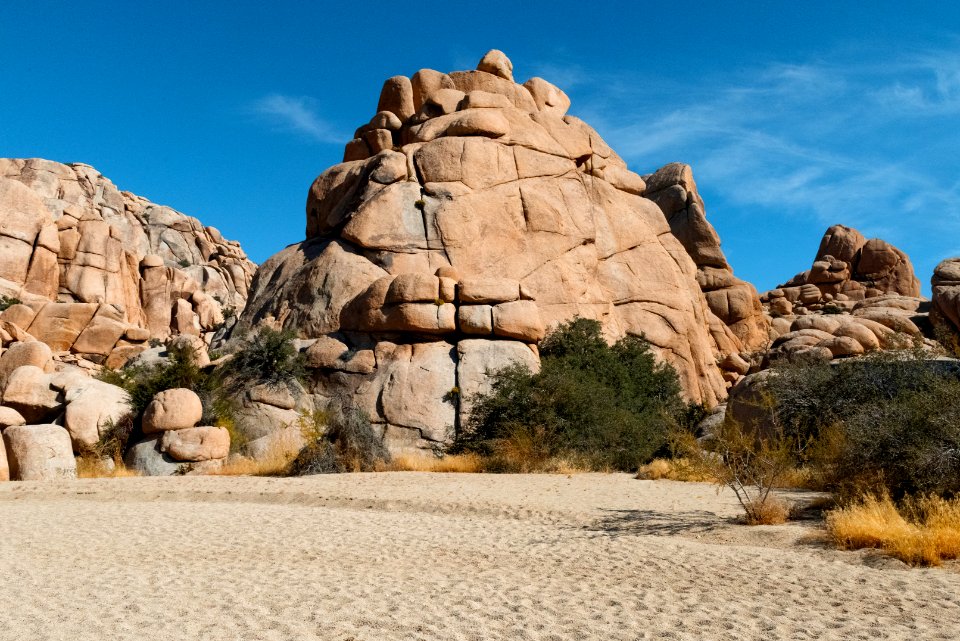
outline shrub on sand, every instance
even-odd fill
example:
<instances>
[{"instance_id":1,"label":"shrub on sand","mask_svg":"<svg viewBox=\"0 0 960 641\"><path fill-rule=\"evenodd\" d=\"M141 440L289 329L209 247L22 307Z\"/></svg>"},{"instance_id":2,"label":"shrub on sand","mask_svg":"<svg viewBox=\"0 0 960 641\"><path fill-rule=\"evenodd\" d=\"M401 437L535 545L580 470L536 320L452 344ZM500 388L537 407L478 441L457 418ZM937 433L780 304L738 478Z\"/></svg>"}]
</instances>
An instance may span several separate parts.
<instances>
[{"instance_id":1,"label":"shrub on sand","mask_svg":"<svg viewBox=\"0 0 960 641\"><path fill-rule=\"evenodd\" d=\"M389 463L382 464L377 471L403 471L453 473L478 473L484 471L484 461L478 455L471 453L463 454L450 454L439 457L429 454L406 454L394 455Z\"/></svg>"},{"instance_id":2,"label":"shrub on sand","mask_svg":"<svg viewBox=\"0 0 960 641\"><path fill-rule=\"evenodd\" d=\"M328 412L311 415L305 432L309 435L307 443L291 463L289 473L296 476L326 473L355 472L371 472L390 462L391 457L381 438L374 430L367 415L361 410L347 405L341 401L334 401Z\"/></svg>"}]
</instances>

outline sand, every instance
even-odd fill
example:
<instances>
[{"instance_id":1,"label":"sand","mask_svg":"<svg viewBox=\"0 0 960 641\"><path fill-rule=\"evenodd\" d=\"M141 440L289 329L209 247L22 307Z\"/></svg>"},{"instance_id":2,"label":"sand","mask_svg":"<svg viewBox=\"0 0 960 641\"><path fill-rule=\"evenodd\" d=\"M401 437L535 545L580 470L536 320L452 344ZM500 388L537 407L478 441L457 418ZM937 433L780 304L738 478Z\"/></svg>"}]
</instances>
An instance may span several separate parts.
<instances>
[{"instance_id":1,"label":"sand","mask_svg":"<svg viewBox=\"0 0 960 641\"><path fill-rule=\"evenodd\" d=\"M635 480L626 475L467 475L412 473L382 473L288 479L228 478L106 479L0 485L0 639L292 640L487 639L697 639L960 639L960 574L954 569L911 569L870 552L838 552L814 540L815 522L751 528L730 522L738 511L733 497L704 484Z\"/></svg>"}]
</instances>

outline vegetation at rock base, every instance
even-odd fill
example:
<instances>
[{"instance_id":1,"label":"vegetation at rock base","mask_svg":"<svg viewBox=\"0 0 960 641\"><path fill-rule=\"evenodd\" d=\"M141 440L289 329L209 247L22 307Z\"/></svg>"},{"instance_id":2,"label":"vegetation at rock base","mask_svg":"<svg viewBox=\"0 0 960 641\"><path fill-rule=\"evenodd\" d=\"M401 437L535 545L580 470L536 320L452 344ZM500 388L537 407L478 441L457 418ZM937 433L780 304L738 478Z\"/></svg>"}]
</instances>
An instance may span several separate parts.
<instances>
[{"instance_id":1,"label":"vegetation at rock base","mask_svg":"<svg viewBox=\"0 0 960 641\"><path fill-rule=\"evenodd\" d=\"M376 433L368 417L362 410L350 406L341 399L334 399L327 411L304 417L302 428L307 439L307 443L290 465L289 474L296 476L315 474L349 472L368 472L377 470L390 462L391 458L381 436Z\"/></svg>"},{"instance_id":2,"label":"vegetation at rock base","mask_svg":"<svg viewBox=\"0 0 960 641\"><path fill-rule=\"evenodd\" d=\"M579 318L557 327L540 345L541 370L536 374L517 364L494 373L491 392L472 399L474 405L466 425L457 437L453 452L473 452L487 458L491 471L535 471L551 466L551 460L564 459L587 469L635 471L666 446L669 432L689 411L681 398L678 377L669 365L658 363L645 340L627 336L611 346L603 339L598 321Z\"/></svg>"}]
</instances>

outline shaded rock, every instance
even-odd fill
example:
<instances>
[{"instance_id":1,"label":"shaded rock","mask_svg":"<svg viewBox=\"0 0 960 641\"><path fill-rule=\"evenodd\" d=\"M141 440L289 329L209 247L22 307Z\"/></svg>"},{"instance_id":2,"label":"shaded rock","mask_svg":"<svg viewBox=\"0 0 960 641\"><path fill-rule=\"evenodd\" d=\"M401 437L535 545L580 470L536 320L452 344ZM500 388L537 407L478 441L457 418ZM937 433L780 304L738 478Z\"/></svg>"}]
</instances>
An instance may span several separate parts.
<instances>
[{"instance_id":1,"label":"shaded rock","mask_svg":"<svg viewBox=\"0 0 960 641\"><path fill-rule=\"evenodd\" d=\"M160 442L162 433L148 438L129 447L124 457L124 462L127 468L134 471L143 476L171 476L179 473L183 464L160 450Z\"/></svg>"}]
</instances>

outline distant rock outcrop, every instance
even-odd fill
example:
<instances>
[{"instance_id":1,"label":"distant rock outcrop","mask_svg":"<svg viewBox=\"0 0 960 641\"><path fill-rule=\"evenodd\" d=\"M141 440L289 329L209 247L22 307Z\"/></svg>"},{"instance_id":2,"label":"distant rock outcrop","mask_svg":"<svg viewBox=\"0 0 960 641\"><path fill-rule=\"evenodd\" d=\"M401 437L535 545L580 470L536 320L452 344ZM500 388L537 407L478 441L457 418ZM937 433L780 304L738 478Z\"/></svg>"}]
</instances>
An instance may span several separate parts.
<instances>
[{"instance_id":1,"label":"distant rock outcrop","mask_svg":"<svg viewBox=\"0 0 960 641\"><path fill-rule=\"evenodd\" d=\"M686 166L670 166L652 175L653 190L586 123L566 113L571 101L560 89L538 77L519 85L513 81L511 62L499 51L490 51L475 70L445 73L427 69L385 81L376 113L345 147L344 162L325 170L311 186L307 200L306 241L288 247L262 265L254 280L240 327L268 324L294 329L304 341L309 361L317 373L309 391L319 397L345 393L362 405L393 442L428 448L448 440L468 409L460 399L489 388L489 373L515 360L538 366L536 344L552 325L579 316L598 319L610 340L627 335L644 336L662 358L676 366L688 397L711 406L724 398L728 385L747 370L739 352L766 337L765 320L752 287L732 277Z\"/></svg>"},{"instance_id":2,"label":"distant rock outcrop","mask_svg":"<svg viewBox=\"0 0 960 641\"><path fill-rule=\"evenodd\" d=\"M919 282L905 253L880 239L867 240L857 230L836 224L827 230L821 242L811 269L799 274L783 285L762 295L761 300L770 318L770 338L772 342L766 359L801 353L820 356L825 359L855 356L877 350L908 346L917 341L933 346L929 317L930 302L920 296Z\"/></svg>"},{"instance_id":3,"label":"distant rock outcrop","mask_svg":"<svg viewBox=\"0 0 960 641\"><path fill-rule=\"evenodd\" d=\"M4 344L32 337L49 344L55 352L70 352L91 362L120 366L151 338L164 339L177 333L210 339L231 312L242 309L255 268L236 242L224 240L215 228L203 226L200 221L127 192L122 192L93 168L82 164L67 165L40 159L0 159L0 294L24 301L0 314L0 337Z\"/></svg>"}]
</instances>

